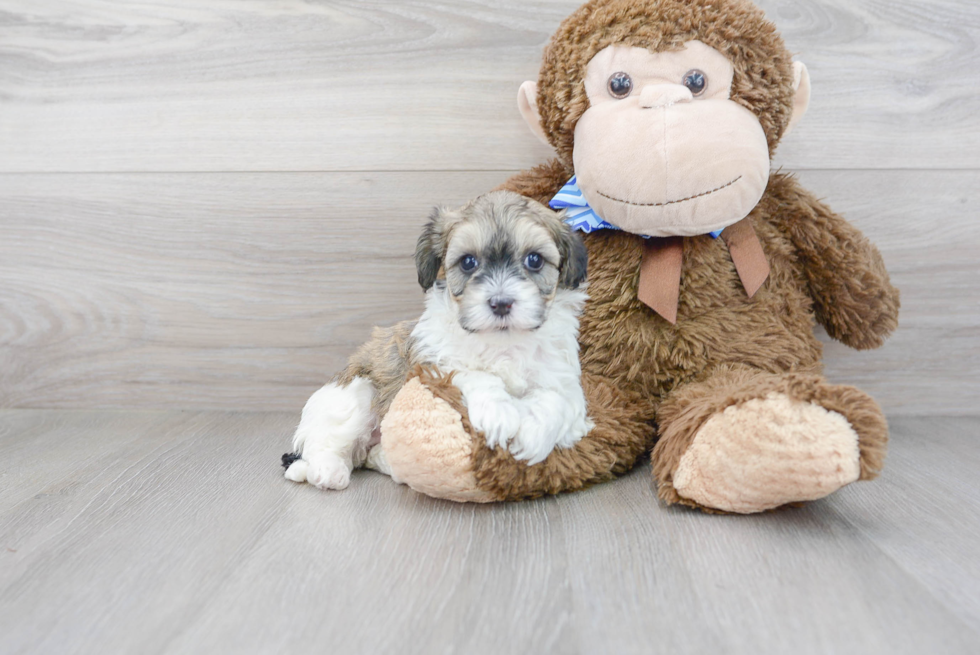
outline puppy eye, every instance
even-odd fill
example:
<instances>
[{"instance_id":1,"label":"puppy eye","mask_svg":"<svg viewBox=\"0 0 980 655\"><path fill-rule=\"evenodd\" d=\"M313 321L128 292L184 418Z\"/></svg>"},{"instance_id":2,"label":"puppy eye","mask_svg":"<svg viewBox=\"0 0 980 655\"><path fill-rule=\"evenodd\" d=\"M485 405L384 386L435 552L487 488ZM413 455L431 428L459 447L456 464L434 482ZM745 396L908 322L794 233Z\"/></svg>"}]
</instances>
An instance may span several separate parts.
<instances>
[{"instance_id":1,"label":"puppy eye","mask_svg":"<svg viewBox=\"0 0 980 655\"><path fill-rule=\"evenodd\" d=\"M544 264L544 260L540 254L535 252L529 254L525 257L524 264L526 268L532 271L540 271Z\"/></svg>"},{"instance_id":2,"label":"puppy eye","mask_svg":"<svg viewBox=\"0 0 980 655\"><path fill-rule=\"evenodd\" d=\"M707 85L707 77L703 72L697 69L693 69L685 74L682 82L691 92L693 96L698 96L703 93Z\"/></svg>"},{"instance_id":3,"label":"puppy eye","mask_svg":"<svg viewBox=\"0 0 980 655\"><path fill-rule=\"evenodd\" d=\"M476 268L478 264L478 260L474 256L470 255L466 255L460 259L459 266L463 272L471 272Z\"/></svg>"},{"instance_id":4,"label":"puppy eye","mask_svg":"<svg viewBox=\"0 0 980 655\"><path fill-rule=\"evenodd\" d=\"M608 90L611 96L618 99L624 98L630 95L633 85L631 77L626 72L617 72L610 77L607 84Z\"/></svg>"}]
</instances>

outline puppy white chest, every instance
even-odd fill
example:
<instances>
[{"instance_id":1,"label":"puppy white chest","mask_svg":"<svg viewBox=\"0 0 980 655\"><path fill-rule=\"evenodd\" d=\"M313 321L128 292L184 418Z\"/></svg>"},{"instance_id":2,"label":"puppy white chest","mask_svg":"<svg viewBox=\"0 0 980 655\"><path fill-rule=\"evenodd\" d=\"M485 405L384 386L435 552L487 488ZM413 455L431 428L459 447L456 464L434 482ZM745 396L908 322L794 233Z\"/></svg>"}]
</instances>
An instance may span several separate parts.
<instances>
[{"instance_id":1,"label":"puppy white chest","mask_svg":"<svg viewBox=\"0 0 980 655\"><path fill-rule=\"evenodd\" d=\"M532 383L535 374L533 369L529 370L526 358L514 353L506 352L493 354L488 361L480 362L474 362L470 370L480 370L500 378L508 394L516 398L524 397Z\"/></svg>"}]
</instances>

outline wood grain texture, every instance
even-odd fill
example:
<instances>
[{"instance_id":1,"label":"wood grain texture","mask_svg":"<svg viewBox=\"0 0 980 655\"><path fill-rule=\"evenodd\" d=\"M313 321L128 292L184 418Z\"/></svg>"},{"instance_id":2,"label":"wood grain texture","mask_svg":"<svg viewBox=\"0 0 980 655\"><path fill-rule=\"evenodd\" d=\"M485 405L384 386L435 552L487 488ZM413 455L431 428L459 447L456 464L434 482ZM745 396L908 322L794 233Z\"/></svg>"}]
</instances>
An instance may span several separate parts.
<instances>
[{"instance_id":1,"label":"wood grain texture","mask_svg":"<svg viewBox=\"0 0 980 655\"><path fill-rule=\"evenodd\" d=\"M372 328L419 315L422 306L412 256L419 229L434 202L456 204L498 185L507 173L287 174L0 175L0 407L135 407L299 410L310 393L344 365L347 357ZM831 342L827 350L828 373L833 380L857 384L876 396L890 414L974 414L980 390L980 277L976 256L980 235L974 209L980 202L980 172L818 172L802 173L801 181L850 218L880 245L903 298L900 329L881 350L860 353Z\"/></svg>"},{"instance_id":2,"label":"wood grain texture","mask_svg":"<svg viewBox=\"0 0 980 655\"><path fill-rule=\"evenodd\" d=\"M521 81L535 78L543 47L559 22L579 4L579 0L477 0L435 3L424 0L373 2L254 2L173 0L127 3L110 0L6 0L0 20L0 171L280 171L511 170L542 162L548 154L522 123L514 102ZM980 168L980 72L975 55L980 39L980 3L965 0L763 0L759 2L812 73L814 97L809 115L780 151L779 163L792 168Z\"/></svg>"},{"instance_id":3,"label":"wood grain texture","mask_svg":"<svg viewBox=\"0 0 980 655\"><path fill-rule=\"evenodd\" d=\"M3 176L0 200L4 236L0 251L0 406L55 404L59 406L201 406L262 409L299 407L307 393L344 365L350 352L368 337L370 327L419 315L423 293L417 283L413 257L415 240L435 200L457 204L501 182L504 175L249 174L243 175Z\"/></svg>"},{"instance_id":4,"label":"wood grain texture","mask_svg":"<svg viewBox=\"0 0 980 655\"><path fill-rule=\"evenodd\" d=\"M534 76L545 39L579 1L232 2L63 0L42 3L11 0L0 11L0 407L180 407L296 410L312 390L339 367L372 326L418 315L421 298L410 259L417 231L432 203L455 204L490 189L519 167L542 162L548 155L520 122L513 100L519 81ZM980 32L980 5L968 0L941 0L924 7L911 0L764 0L761 4L810 67L816 95L810 113L777 157L880 244L903 295L902 328L882 350L860 354L828 342L827 361L830 378L858 384L876 396L891 414L971 414L980 390L980 315L975 211L980 169L980 70L973 55Z\"/></svg>"},{"instance_id":5,"label":"wood grain texture","mask_svg":"<svg viewBox=\"0 0 980 655\"><path fill-rule=\"evenodd\" d=\"M980 581L976 473L978 419L896 419L891 459L881 480L851 486L822 502L756 516L712 516L657 504L647 464L619 480L576 494L522 503L486 506L460 505L426 498L373 472L357 472L346 492L323 492L284 481L276 462L293 425L293 415L183 412L107 412L0 410L0 475L9 491L0 504L0 653L253 653L296 652L369 653L706 653L975 653L980 641Z\"/></svg>"}]
</instances>

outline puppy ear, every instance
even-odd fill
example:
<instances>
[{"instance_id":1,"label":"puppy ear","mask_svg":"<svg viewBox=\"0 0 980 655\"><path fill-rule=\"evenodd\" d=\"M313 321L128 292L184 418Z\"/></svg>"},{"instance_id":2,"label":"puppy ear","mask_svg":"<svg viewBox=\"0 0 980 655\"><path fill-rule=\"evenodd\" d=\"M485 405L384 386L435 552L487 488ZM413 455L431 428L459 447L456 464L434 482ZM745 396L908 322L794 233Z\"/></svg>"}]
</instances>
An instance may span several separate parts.
<instances>
[{"instance_id":1,"label":"puppy ear","mask_svg":"<svg viewBox=\"0 0 980 655\"><path fill-rule=\"evenodd\" d=\"M429 219L418 240L415 256L418 280L423 289L427 290L435 284L443 264L443 258L450 228L459 218L455 212L441 207L435 207L431 213Z\"/></svg>"},{"instance_id":2,"label":"puppy ear","mask_svg":"<svg viewBox=\"0 0 980 655\"><path fill-rule=\"evenodd\" d=\"M527 208L531 210L540 224L547 228L552 235L558 248L561 261L559 266L560 274L558 283L559 287L569 289L576 289L585 281L587 274L588 253L580 233L573 230L565 221L565 211L556 212L531 199L524 197L522 200Z\"/></svg>"},{"instance_id":3,"label":"puppy ear","mask_svg":"<svg viewBox=\"0 0 980 655\"><path fill-rule=\"evenodd\" d=\"M558 241L558 246L561 258L559 286L569 289L576 289L584 282L587 276L588 252L580 234L576 231L572 231L570 227L562 222L562 231Z\"/></svg>"}]
</instances>

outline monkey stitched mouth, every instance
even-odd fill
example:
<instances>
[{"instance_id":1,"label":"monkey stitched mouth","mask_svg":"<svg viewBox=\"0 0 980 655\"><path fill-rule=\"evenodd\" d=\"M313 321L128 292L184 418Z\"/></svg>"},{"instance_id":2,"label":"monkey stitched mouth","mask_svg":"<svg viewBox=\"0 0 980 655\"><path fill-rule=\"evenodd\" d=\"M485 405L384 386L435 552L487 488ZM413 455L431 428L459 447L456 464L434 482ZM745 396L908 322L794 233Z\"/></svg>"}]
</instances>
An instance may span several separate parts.
<instances>
[{"instance_id":1,"label":"monkey stitched mouth","mask_svg":"<svg viewBox=\"0 0 980 655\"><path fill-rule=\"evenodd\" d=\"M613 201L634 206L651 207L657 207L677 204L712 194L731 186L741 179L741 175L731 181L714 189L697 194L686 198L658 203L637 203L625 200L618 199L599 191L596 192L602 196Z\"/></svg>"}]
</instances>

